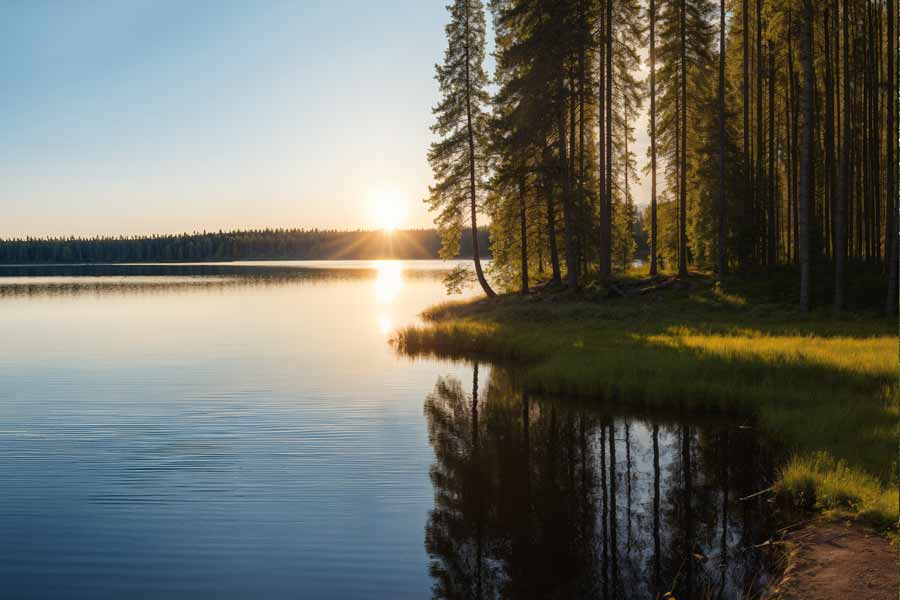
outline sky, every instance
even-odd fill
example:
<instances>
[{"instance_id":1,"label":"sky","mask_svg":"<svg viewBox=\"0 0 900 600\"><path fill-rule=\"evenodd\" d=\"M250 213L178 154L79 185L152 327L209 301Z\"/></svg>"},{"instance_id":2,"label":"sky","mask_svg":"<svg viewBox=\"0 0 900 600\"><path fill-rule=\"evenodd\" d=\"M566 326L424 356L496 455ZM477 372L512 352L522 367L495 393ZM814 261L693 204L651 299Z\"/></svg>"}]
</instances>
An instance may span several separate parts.
<instances>
[{"instance_id":1,"label":"sky","mask_svg":"<svg viewBox=\"0 0 900 600\"><path fill-rule=\"evenodd\" d=\"M39 235L117 235L266 227L373 228L379 224L377 203L393 202L402 227L428 227L433 222L423 202L432 176L425 156L431 139L432 108L439 98L433 67L444 56L444 0L216 0L72 0L8 0L0 4L0 89L4 90L0 115L0 237ZM637 152L642 163L646 143L642 121ZM637 193L638 203L645 201L644 188Z\"/></svg>"}]
</instances>

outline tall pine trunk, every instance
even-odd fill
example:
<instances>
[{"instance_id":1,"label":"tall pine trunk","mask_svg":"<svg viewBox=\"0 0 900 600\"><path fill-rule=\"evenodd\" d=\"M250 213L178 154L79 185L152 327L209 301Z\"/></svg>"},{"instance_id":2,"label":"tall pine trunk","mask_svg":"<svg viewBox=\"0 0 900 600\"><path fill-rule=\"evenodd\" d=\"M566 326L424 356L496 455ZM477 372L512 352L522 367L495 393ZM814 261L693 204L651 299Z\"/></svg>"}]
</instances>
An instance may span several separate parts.
<instances>
[{"instance_id":1,"label":"tall pine trunk","mask_svg":"<svg viewBox=\"0 0 900 600\"><path fill-rule=\"evenodd\" d=\"M651 176L651 229L650 248L651 254L650 275L655 276L658 272L658 243L657 204L657 150L656 127L656 57L655 53L656 33L656 7L655 0L649 0L650 24L650 114Z\"/></svg>"},{"instance_id":2,"label":"tall pine trunk","mask_svg":"<svg viewBox=\"0 0 900 600\"><path fill-rule=\"evenodd\" d=\"M800 296L800 306L803 311L809 311L811 307L811 243L810 200L812 195L813 177L812 155L814 150L813 123L813 89L815 82L813 59L813 33L814 13L813 0L803 0L803 17L801 27L801 59L803 74L803 85L801 93L802 131L799 201Z\"/></svg>"},{"instance_id":3,"label":"tall pine trunk","mask_svg":"<svg viewBox=\"0 0 900 600\"><path fill-rule=\"evenodd\" d=\"M898 285L898 250L897 195L897 157L895 153L897 141L897 125L895 119L897 115L898 98L895 45L897 42L895 28L897 16L894 0L887 0L887 76L888 80L887 93L887 173L886 185L887 191L886 213L885 220L887 224L887 239L888 290L885 309L889 315L896 314L898 309L897 289Z\"/></svg>"},{"instance_id":4,"label":"tall pine trunk","mask_svg":"<svg viewBox=\"0 0 900 600\"><path fill-rule=\"evenodd\" d=\"M609 208L610 201L606 178L606 96L606 47L605 42L606 28L605 11L600 11L600 31L599 38L601 42L599 64L597 118L598 128L598 171L599 193L599 255L601 276L608 276L607 266L609 259L611 245L606 233L605 218Z\"/></svg>"},{"instance_id":5,"label":"tall pine trunk","mask_svg":"<svg viewBox=\"0 0 900 600\"><path fill-rule=\"evenodd\" d=\"M744 197L742 203L743 223L743 230L739 236L740 244L739 253L741 262L746 263L748 256L748 237L746 230L752 217L748 199L751 183L751 159L749 111L750 107L749 88L749 5L748 0L742 0L742 88L744 173L745 181Z\"/></svg>"},{"instance_id":6,"label":"tall pine trunk","mask_svg":"<svg viewBox=\"0 0 900 600\"><path fill-rule=\"evenodd\" d=\"M765 196L762 190L764 182L764 170L763 151L764 147L763 128L763 90L764 70L762 40L762 34L764 27L762 17L763 4L761 0L756 1L756 44L755 49L756 113L755 166L753 174L754 241L756 259L760 265L765 264L765 245L760 243L760 237L765 234L765 229L759 226L764 216L764 200Z\"/></svg>"},{"instance_id":7,"label":"tall pine trunk","mask_svg":"<svg viewBox=\"0 0 900 600\"><path fill-rule=\"evenodd\" d=\"M603 277L608 279L611 275L612 267L612 229L614 205L613 200L613 170L612 166L613 146L612 140L613 112L612 108L613 100L613 27L612 16L613 0L606 0L606 62L605 73L606 77L605 92L606 124L605 128L606 138L606 172L607 210L604 217L605 239L607 246L607 251L602 271Z\"/></svg>"},{"instance_id":8,"label":"tall pine trunk","mask_svg":"<svg viewBox=\"0 0 900 600\"><path fill-rule=\"evenodd\" d=\"M823 12L823 32L826 58L825 71L825 171L827 195L831 202L832 253L836 258L838 254L836 242L839 225L837 218L839 198L835 177L835 139L834 66L831 35L830 31L831 17L827 5Z\"/></svg>"},{"instance_id":9,"label":"tall pine trunk","mask_svg":"<svg viewBox=\"0 0 900 600\"><path fill-rule=\"evenodd\" d=\"M585 4L585 0L581 0L579 6L580 20L580 31L578 65L578 75L579 83L578 100L579 104L578 125L578 209L587 223L591 223L593 218L592 211L586 214L585 199L585 185L586 181L585 164L585 139L586 133L585 129L586 79L586 48L587 20ZM587 234L592 229L583 225L579 230L579 237L581 241L581 257L584 276L588 277L589 257L589 251L590 245Z\"/></svg>"},{"instance_id":10,"label":"tall pine trunk","mask_svg":"<svg viewBox=\"0 0 900 600\"><path fill-rule=\"evenodd\" d=\"M558 252L558 248L556 230L556 211L554 198L551 184L548 180L546 173L549 163L549 158L545 155L549 154L549 148L545 148L543 164L544 170L542 187L546 203L547 231L551 266L551 283L557 285L561 285L561 271Z\"/></svg>"},{"instance_id":11,"label":"tall pine trunk","mask_svg":"<svg viewBox=\"0 0 900 600\"><path fill-rule=\"evenodd\" d=\"M526 179L523 173L519 179L519 206L520 228L521 276L521 293L526 296L529 292L529 279L527 235L526 204Z\"/></svg>"},{"instance_id":12,"label":"tall pine trunk","mask_svg":"<svg viewBox=\"0 0 900 600\"><path fill-rule=\"evenodd\" d=\"M846 211L850 205L851 183L850 179L851 173L850 161L852 157L851 148L853 143L851 126L852 120L852 101L849 35L849 0L844 0L843 11L843 113L842 152L840 162L840 190L833 210L834 264L835 268L833 308L838 311L843 310L845 302L845 269L847 250L847 236Z\"/></svg>"},{"instance_id":13,"label":"tall pine trunk","mask_svg":"<svg viewBox=\"0 0 900 600\"><path fill-rule=\"evenodd\" d=\"M687 42L686 35L686 0L680 0L680 41L681 63L680 68L681 120L680 177L679 210L679 239L678 274L683 277L687 275L686 223L686 173L687 155L686 148L687 106L686 97L687 83L686 46Z\"/></svg>"},{"instance_id":14,"label":"tall pine trunk","mask_svg":"<svg viewBox=\"0 0 900 600\"><path fill-rule=\"evenodd\" d=\"M495 297L495 293L487 281L483 272L480 256L478 236L477 211L475 138L472 114L472 90L470 74L470 25L469 2L466 2L466 16L465 20L466 32L465 61L467 133L469 154L468 153L470 207L471 215L471 228L473 244L473 257L477 278L485 294L489 297Z\"/></svg>"},{"instance_id":15,"label":"tall pine trunk","mask_svg":"<svg viewBox=\"0 0 900 600\"><path fill-rule=\"evenodd\" d=\"M770 42L767 46L769 68L768 73L769 98L768 103L768 175L766 179L767 231L767 265L770 269L774 267L777 260L776 251L778 240L778 230L776 220L776 205L775 186L776 182L775 163L775 140L776 136L775 121L775 85L776 77L774 52Z\"/></svg>"},{"instance_id":16,"label":"tall pine trunk","mask_svg":"<svg viewBox=\"0 0 900 600\"><path fill-rule=\"evenodd\" d=\"M560 177L562 181L562 197L565 246L565 256L567 272L567 287L574 290L578 284L578 271L576 247L574 236L572 197L569 163L567 154L566 109L566 97L564 79L564 66L560 65L558 86L557 128Z\"/></svg>"},{"instance_id":17,"label":"tall pine trunk","mask_svg":"<svg viewBox=\"0 0 900 600\"><path fill-rule=\"evenodd\" d=\"M726 254L726 164L725 151L726 147L725 108L725 38L726 16L725 0L720 0L719 47L719 70L718 93L719 129L719 185L718 206L717 273L720 279L725 275L727 267Z\"/></svg>"}]
</instances>

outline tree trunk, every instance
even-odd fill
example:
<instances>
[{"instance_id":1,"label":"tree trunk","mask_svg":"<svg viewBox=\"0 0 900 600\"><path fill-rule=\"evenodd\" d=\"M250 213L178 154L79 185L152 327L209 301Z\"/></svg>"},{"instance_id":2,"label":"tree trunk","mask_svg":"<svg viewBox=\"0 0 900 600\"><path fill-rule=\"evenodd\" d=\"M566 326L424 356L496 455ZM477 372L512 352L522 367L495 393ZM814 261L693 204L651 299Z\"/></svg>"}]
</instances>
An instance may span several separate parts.
<instances>
[{"instance_id":1,"label":"tree trunk","mask_svg":"<svg viewBox=\"0 0 900 600\"><path fill-rule=\"evenodd\" d=\"M793 40L793 27L792 12L789 7L788 12L789 25L788 33L789 88L791 92L791 101L789 109L792 123L791 136L792 157L791 162L791 176L793 193L790 204L790 209L792 216L792 245L793 263L799 264L800 247L799 238L799 216L798 212L799 198L798 166L799 160L799 116L798 88L797 79L794 67Z\"/></svg>"},{"instance_id":2,"label":"tree trunk","mask_svg":"<svg viewBox=\"0 0 900 600\"><path fill-rule=\"evenodd\" d=\"M521 263L521 293L526 296L529 292L529 280L527 234L526 205L526 183L525 176L521 174L519 184L520 239Z\"/></svg>"},{"instance_id":3,"label":"tree trunk","mask_svg":"<svg viewBox=\"0 0 900 600\"><path fill-rule=\"evenodd\" d=\"M762 40L763 25L762 16L763 5L762 0L756 0L756 40L755 51L756 115L755 163L753 171L754 243L757 264L761 265L765 264L765 246L760 238L765 235L765 229L760 224L765 215L764 194L762 188L764 184L764 170L763 151L764 147L763 110L763 90L764 70Z\"/></svg>"},{"instance_id":4,"label":"tree trunk","mask_svg":"<svg viewBox=\"0 0 900 600\"><path fill-rule=\"evenodd\" d=\"M831 202L832 254L835 258L835 265L837 265L837 232L840 225L837 220L839 197L835 179L835 131L834 126L835 116L834 93L834 74L832 45L830 29L831 19L827 5L823 17L823 32L826 56L825 75L826 112L825 119L825 163L827 195Z\"/></svg>"},{"instance_id":5,"label":"tree trunk","mask_svg":"<svg viewBox=\"0 0 900 600\"><path fill-rule=\"evenodd\" d=\"M656 84L655 77L656 73L655 50L656 7L655 0L649 0L650 24L650 116L651 172L651 227L650 248L651 254L650 275L655 276L658 272L658 252L657 247L658 243L657 206L657 151L656 128Z\"/></svg>"},{"instance_id":6,"label":"tree trunk","mask_svg":"<svg viewBox=\"0 0 900 600\"><path fill-rule=\"evenodd\" d=\"M835 269L833 306L836 311L843 310L845 302L845 267L847 251L847 240L846 211L850 203L851 184L850 180L851 172L850 166L852 141L851 71L849 67L849 14L848 9L849 1L845 0L843 8L843 90L843 122L842 143L843 149L840 161L840 187L833 211L834 265Z\"/></svg>"},{"instance_id":7,"label":"tree trunk","mask_svg":"<svg viewBox=\"0 0 900 600\"><path fill-rule=\"evenodd\" d=\"M680 0L681 8L680 20L681 56L681 63L680 67L681 73L680 89L681 99L681 123L680 174L679 215L679 240L678 273L681 278L687 275L686 226L686 143L687 110L686 95L687 81L686 54L686 0Z\"/></svg>"},{"instance_id":8,"label":"tree trunk","mask_svg":"<svg viewBox=\"0 0 900 600\"><path fill-rule=\"evenodd\" d=\"M605 91L606 125L605 129L606 137L606 171L607 209L604 219L605 237L608 252L602 270L603 279L607 279L611 276L612 258L612 227L614 206L613 201L612 137L613 115L612 105L613 101L613 46L612 42L613 34L612 12L613 6L613 0L606 0L606 63L605 72L606 78Z\"/></svg>"},{"instance_id":9,"label":"tree trunk","mask_svg":"<svg viewBox=\"0 0 900 600\"><path fill-rule=\"evenodd\" d=\"M551 187L547 181L545 174L543 189L546 202L548 242L550 252L551 272L551 284L561 285L561 271L558 253L556 230L556 221L555 204Z\"/></svg>"},{"instance_id":10,"label":"tree trunk","mask_svg":"<svg viewBox=\"0 0 900 600\"><path fill-rule=\"evenodd\" d=\"M813 62L813 33L814 13L813 0L803 0L803 18L801 28L801 58L803 73L803 86L801 94L801 110L803 115L802 132L800 186L799 195L800 301L801 309L806 312L811 309L811 289L810 200L813 182L813 170L812 157L814 140L813 135L813 88L815 81Z\"/></svg>"},{"instance_id":11,"label":"tree trunk","mask_svg":"<svg viewBox=\"0 0 900 600\"><path fill-rule=\"evenodd\" d=\"M565 253L567 272L567 287L574 290L578 284L578 268L573 226L573 211L568 159L567 155L566 122L566 96L563 78L565 68L560 64L558 88L557 124L559 164L563 195L562 199L565 243Z\"/></svg>"},{"instance_id":12,"label":"tree trunk","mask_svg":"<svg viewBox=\"0 0 900 600\"><path fill-rule=\"evenodd\" d=\"M747 198L747 193L752 184L751 177L751 161L749 107L750 102L749 93L749 5L748 0L743 0L742 5L742 69L743 141L744 165L744 176L746 180L746 186L742 205L743 219L743 229L739 237L740 243L739 253L741 262L746 263L748 256L748 237L746 231L752 217Z\"/></svg>"},{"instance_id":13,"label":"tree trunk","mask_svg":"<svg viewBox=\"0 0 900 600\"><path fill-rule=\"evenodd\" d=\"M469 3L466 1L466 17L465 21L466 31L465 60L466 98L467 132L469 153L468 157L469 167L469 187L471 218L471 228L473 244L473 257L476 274L479 282L485 294L489 297L495 297L495 293L485 278L481 264L478 237L477 214L476 165L473 121L471 96L472 96L470 73L470 26Z\"/></svg>"},{"instance_id":14,"label":"tree trunk","mask_svg":"<svg viewBox=\"0 0 900 600\"><path fill-rule=\"evenodd\" d=\"M886 250L888 270L888 290L885 308L886 313L890 315L896 314L898 310L898 241L897 206L897 157L895 153L897 141L897 126L896 122L898 97L895 46L897 42L895 28L897 16L894 0L887 0L887 76L888 80L887 93L887 150L886 154L887 164L887 177L886 182L887 196L885 220L887 225Z\"/></svg>"},{"instance_id":15,"label":"tree trunk","mask_svg":"<svg viewBox=\"0 0 900 600\"><path fill-rule=\"evenodd\" d=\"M585 120L586 58L585 37L587 30L587 26L585 10L585 0L581 0L579 5L581 32L581 38L579 42L578 72L579 86L579 105L578 178L578 210L587 217L579 232L579 237L582 241L581 246L581 256L584 276L588 277L589 251L588 233L592 230L589 224L593 222L593 210L585 215L585 186L586 182L585 169L585 131L586 125Z\"/></svg>"},{"instance_id":16,"label":"tree trunk","mask_svg":"<svg viewBox=\"0 0 900 600\"><path fill-rule=\"evenodd\" d=\"M600 33L598 37L602 42L599 62L597 118L598 128L598 152L599 212L599 228L598 226L600 272L603 277L608 275L606 268L609 259L610 249L610 242L606 235L605 216L609 209L609 191L606 184L606 137L605 133L606 123L606 79L605 40L605 12L601 10L600 19Z\"/></svg>"},{"instance_id":17,"label":"tree trunk","mask_svg":"<svg viewBox=\"0 0 900 600\"><path fill-rule=\"evenodd\" d=\"M768 122L768 174L766 188L767 224L767 265L769 269L775 268L776 260L776 252L778 237L778 229L776 225L776 206L775 185L776 181L775 164L775 140L776 136L775 123L775 83L776 77L774 52L770 42L767 46L769 63L768 74L769 79Z\"/></svg>"},{"instance_id":18,"label":"tree trunk","mask_svg":"<svg viewBox=\"0 0 900 600\"><path fill-rule=\"evenodd\" d=\"M795 257L793 253L793 215L792 206L794 195L793 184L794 160L793 162L794 151L792 140L793 123L792 118L792 108L793 99L789 82L785 90L785 129L786 159L784 173L786 184L786 208L785 212L786 220L785 233L786 237L785 254L788 263L792 263ZM791 81L791 73L789 72L787 80Z\"/></svg>"},{"instance_id":19,"label":"tree trunk","mask_svg":"<svg viewBox=\"0 0 900 600\"><path fill-rule=\"evenodd\" d=\"M725 38L726 16L725 0L720 0L719 46L718 101L719 123L719 188L718 203L717 272L720 279L726 274L727 265L726 256L726 162L725 151L726 147L725 106Z\"/></svg>"}]
</instances>

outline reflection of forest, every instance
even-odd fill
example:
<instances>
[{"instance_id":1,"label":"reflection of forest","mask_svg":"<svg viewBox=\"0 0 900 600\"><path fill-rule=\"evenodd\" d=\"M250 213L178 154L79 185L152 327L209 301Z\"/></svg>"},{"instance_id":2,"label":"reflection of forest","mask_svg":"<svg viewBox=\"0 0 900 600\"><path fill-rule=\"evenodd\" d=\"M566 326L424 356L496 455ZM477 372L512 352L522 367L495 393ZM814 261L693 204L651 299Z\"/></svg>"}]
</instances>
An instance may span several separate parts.
<instances>
[{"instance_id":1,"label":"reflection of forest","mask_svg":"<svg viewBox=\"0 0 900 600\"><path fill-rule=\"evenodd\" d=\"M325 266L310 267L293 265L187 264L163 264L119 265L96 265L0 266L0 297L64 297L88 294L117 295L138 295L205 292L214 289L235 289L294 284L312 285L340 281L375 279L379 273L377 268L329 268ZM438 281L446 272L432 269L419 270L413 266L404 266L402 273L403 280L429 279Z\"/></svg>"},{"instance_id":2,"label":"reflection of forest","mask_svg":"<svg viewBox=\"0 0 900 600\"><path fill-rule=\"evenodd\" d=\"M424 404L430 439L436 457L431 472L436 501L427 523L425 545L430 556L435 598L655 598L671 590L677 598L738 598L759 589L766 575L766 556L752 546L763 539L767 530L760 499L740 500L765 486L770 467L758 439L749 432L718 422L613 416L567 403L532 398L516 390L505 372L492 368L486 386L475 365L470 389L456 379L440 379Z\"/></svg>"}]
</instances>

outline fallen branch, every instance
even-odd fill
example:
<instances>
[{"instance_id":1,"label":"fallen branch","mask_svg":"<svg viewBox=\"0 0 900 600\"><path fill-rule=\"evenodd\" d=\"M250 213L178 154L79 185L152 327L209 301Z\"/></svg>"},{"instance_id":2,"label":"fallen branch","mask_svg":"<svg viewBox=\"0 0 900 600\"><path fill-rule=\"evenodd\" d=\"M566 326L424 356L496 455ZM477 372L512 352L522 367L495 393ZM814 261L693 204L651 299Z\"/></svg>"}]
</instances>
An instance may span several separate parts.
<instances>
[{"instance_id":1,"label":"fallen branch","mask_svg":"<svg viewBox=\"0 0 900 600\"><path fill-rule=\"evenodd\" d=\"M642 288L637 292L641 295L667 288L677 283L677 278L670 278L666 280L654 285Z\"/></svg>"},{"instance_id":2,"label":"fallen branch","mask_svg":"<svg viewBox=\"0 0 900 600\"><path fill-rule=\"evenodd\" d=\"M740 498L740 501L745 501L772 491L773 491L773 489L770 485L770 487L760 491L752 494L745 497Z\"/></svg>"}]
</instances>

